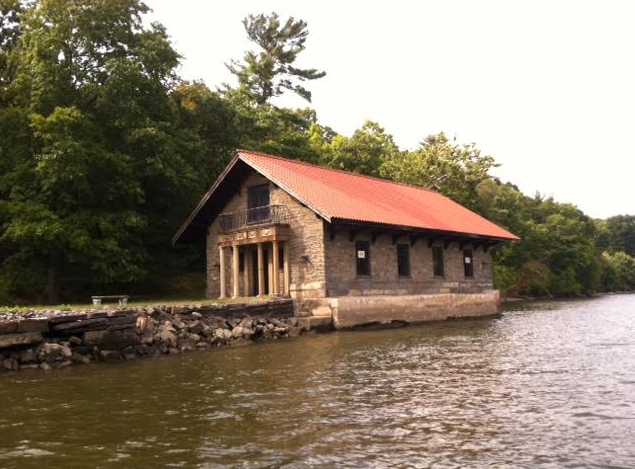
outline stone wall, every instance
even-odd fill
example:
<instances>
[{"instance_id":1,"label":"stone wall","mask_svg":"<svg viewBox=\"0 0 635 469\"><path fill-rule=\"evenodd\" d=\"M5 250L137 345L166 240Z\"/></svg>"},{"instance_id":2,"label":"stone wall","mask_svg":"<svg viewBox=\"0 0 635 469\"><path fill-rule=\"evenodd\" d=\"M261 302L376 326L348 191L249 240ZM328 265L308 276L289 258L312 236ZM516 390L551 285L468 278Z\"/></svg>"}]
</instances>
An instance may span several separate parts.
<instances>
[{"instance_id":1,"label":"stone wall","mask_svg":"<svg viewBox=\"0 0 635 469\"><path fill-rule=\"evenodd\" d=\"M425 238L419 239L410 249L410 277L399 277L397 269L397 252L391 236L387 234L378 236L373 244L370 231L355 234L355 239L351 240L348 233L337 233L334 239L327 238L325 242L327 293L328 297L376 295L406 295L430 293L474 293L493 289L492 278L491 257L489 252L484 252L482 248L473 249L474 277L465 277L462 251L456 242L451 243L444 251L444 277L434 277L433 272L432 250ZM356 275L355 240L365 240L370 242L371 275L362 277ZM404 236L397 239L397 243L406 243L410 246L410 239ZM443 246L442 242L436 242L432 246ZM467 244L464 248L474 248Z\"/></svg>"},{"instance_id":2,"label":"stone wall","mask_svg":"<svg viewBox=\"0 0 635 469\"><path fill-rule=\"evenodd\" d=\"M294 316L292 300L281 299L257 302L201 306L175 306L75 312L45 311L0 314L0 371L36 368L45 369L60 368L79 363L108 362L147 356L157 356L226 345L238 345L253 341L297 336L307 328Z\"/></svg>"},{"instance_id":3,"label":"stone wall","mask_svg":"<svg viewBox=\"0 0 635 469\"><path fill-rule=\"evenodd\" d=\"M345 296L331 300L331 306L333 317L333 323L336 329L342 329L353 328L366 325L384 325L394 323L417 323L431 321L438 321L451 318L489 316L498 314L500 299L498 291L492 290L480 293L412 295L406 295L397 297L377 296L355 297Z\"/></svg>"},{"instance_id":4,"label":"stone wall","mask_svg":"<svg viewBox=\"0 0 635 469\"><path fill-rule=\"evenodd\" d=\"M270 187L270 204L285 206L290 214L290 225L292 237L288 244L290 256L290 294L295 298L318 296L325 296L324 223L316 214L259 174L255 172L248 177L239 190L221 212L225 213L246 210L248 206L248 187L268 183ZM220 293L220 276L218 238L220 231L218 217L209 225L207 237L207 282L206 297L211 298L218 298ZM231 249L225 249L225 273L227 293L230 297L233 290L231 270ZM244 277L242 271L239 277L239 290L241 297L244 293ZM282 285L283 277L282 264L278 273L279 285ZM270 274L272 266L268 265Z\"/></svg>"}]
</instances>

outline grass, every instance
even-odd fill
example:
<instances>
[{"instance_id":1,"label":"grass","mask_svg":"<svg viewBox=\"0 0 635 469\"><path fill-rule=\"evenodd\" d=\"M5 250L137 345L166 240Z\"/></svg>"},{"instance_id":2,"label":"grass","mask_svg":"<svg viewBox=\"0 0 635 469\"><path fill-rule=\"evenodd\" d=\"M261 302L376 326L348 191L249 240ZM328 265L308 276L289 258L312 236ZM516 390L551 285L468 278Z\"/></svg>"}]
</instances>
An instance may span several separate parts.
<instances>
[{"instance_id":1,"label":"grass","mask_svg":"<svg viewBox=\"0 0 635 469\"><path fill-rule=\"evenodd\" d=\"M166 306L193 305L202 305L225 304L239 302L250 302L260 300L257 298L251 297L224 299L179 298L172 298L141 299L128 302L126 307ZM16 306L0 305L0 313L14 312L17 313L25 313L32 310L51 310L70 311L115 309L119 304L115 301L101 304L102 305L94 305L91 303L81 303L50 305L22 305Z\"/></svg>"}]
</instances>

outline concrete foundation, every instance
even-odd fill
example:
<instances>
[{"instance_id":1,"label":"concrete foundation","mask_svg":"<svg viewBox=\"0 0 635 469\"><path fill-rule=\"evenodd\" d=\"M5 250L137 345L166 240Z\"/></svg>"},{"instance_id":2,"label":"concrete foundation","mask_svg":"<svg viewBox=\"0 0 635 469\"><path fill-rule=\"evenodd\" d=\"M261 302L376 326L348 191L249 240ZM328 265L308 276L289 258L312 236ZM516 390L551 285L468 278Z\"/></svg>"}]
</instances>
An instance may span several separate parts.
<instances>
[{"instance_id":1,"label":"concrete foundation","mask_svg":"<svg viewBox=\"0 0 635 469\"><path fill-rule=\"evenodd\" d=\"M383 324L388 325L393 322L416 323L462 317L473 317L494 315L498 313L500 298L498 290L491 290L486 292L469 294L436 294L393 296L349 296L329 299L330 307L332 314L333 324L336 329L343 329L372 324Z\"/></svg>"}]
</instances>

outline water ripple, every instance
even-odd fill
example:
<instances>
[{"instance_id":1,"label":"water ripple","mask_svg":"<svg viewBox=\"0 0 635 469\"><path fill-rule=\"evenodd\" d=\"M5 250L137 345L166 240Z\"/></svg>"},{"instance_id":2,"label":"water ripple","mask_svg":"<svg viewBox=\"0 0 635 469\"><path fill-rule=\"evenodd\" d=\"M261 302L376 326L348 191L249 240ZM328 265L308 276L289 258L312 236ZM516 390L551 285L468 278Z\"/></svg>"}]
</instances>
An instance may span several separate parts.
<instances>
[{"instance_id":1,"label":"water ripple","mask_svg":"<svg viewBox=\"0 0 635 469\"><path fill-rule=\"evenodd\" d=\"M460 321L383 331L339 333L224 350L215 350L121 364L69 368L48 374L35 371L1 376L0 384L0 468L182 468L357 467L415 468L504 467L550 468L573 467L618 468L635 467L635 343L633 339L635 296L618 295L585 301L538 302L510 307L502 319Z\"/></svg>"}]
</instances>

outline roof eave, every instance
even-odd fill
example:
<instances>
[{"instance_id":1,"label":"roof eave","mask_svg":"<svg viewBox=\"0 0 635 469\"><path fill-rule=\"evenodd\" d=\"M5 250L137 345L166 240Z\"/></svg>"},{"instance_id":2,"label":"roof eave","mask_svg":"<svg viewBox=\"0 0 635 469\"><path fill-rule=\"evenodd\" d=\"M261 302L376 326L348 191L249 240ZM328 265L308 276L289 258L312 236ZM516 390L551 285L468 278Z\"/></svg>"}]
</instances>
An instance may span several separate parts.
<instances>
[{"instance_id":1,"label":"roof eave","mask_svg":"<svg viewBox=\"0 0 635 469\"><path fill-rule=\"evenodd\" d=\"M222 172L210 188L203 196L197 205L172 238L172 245L174 246L178 241L193 221L196 216L204 206L231 170L235 165L239 158L239 154L237 152L235 155Z\"/></svg>"},{"instance_id":2,"label":"roof eave","mask_svg":"<svg viewBox=\"0 0 635 469\"><path fill-rule=\"evenodd\" d=\"M517 237L513 238L508 238L474 233L440 230L429 228L416 227L401 225L394 225L378 222L374 222L343 218L333 217L331 221L332 225L336 223L358 225L374 227L378 228L391 229L402 231L412 231L427 234L435 234L441 236L449 236L491 240L491 241L516 243L521 241L521 238Z\"/></svg>"}]
</instances>

